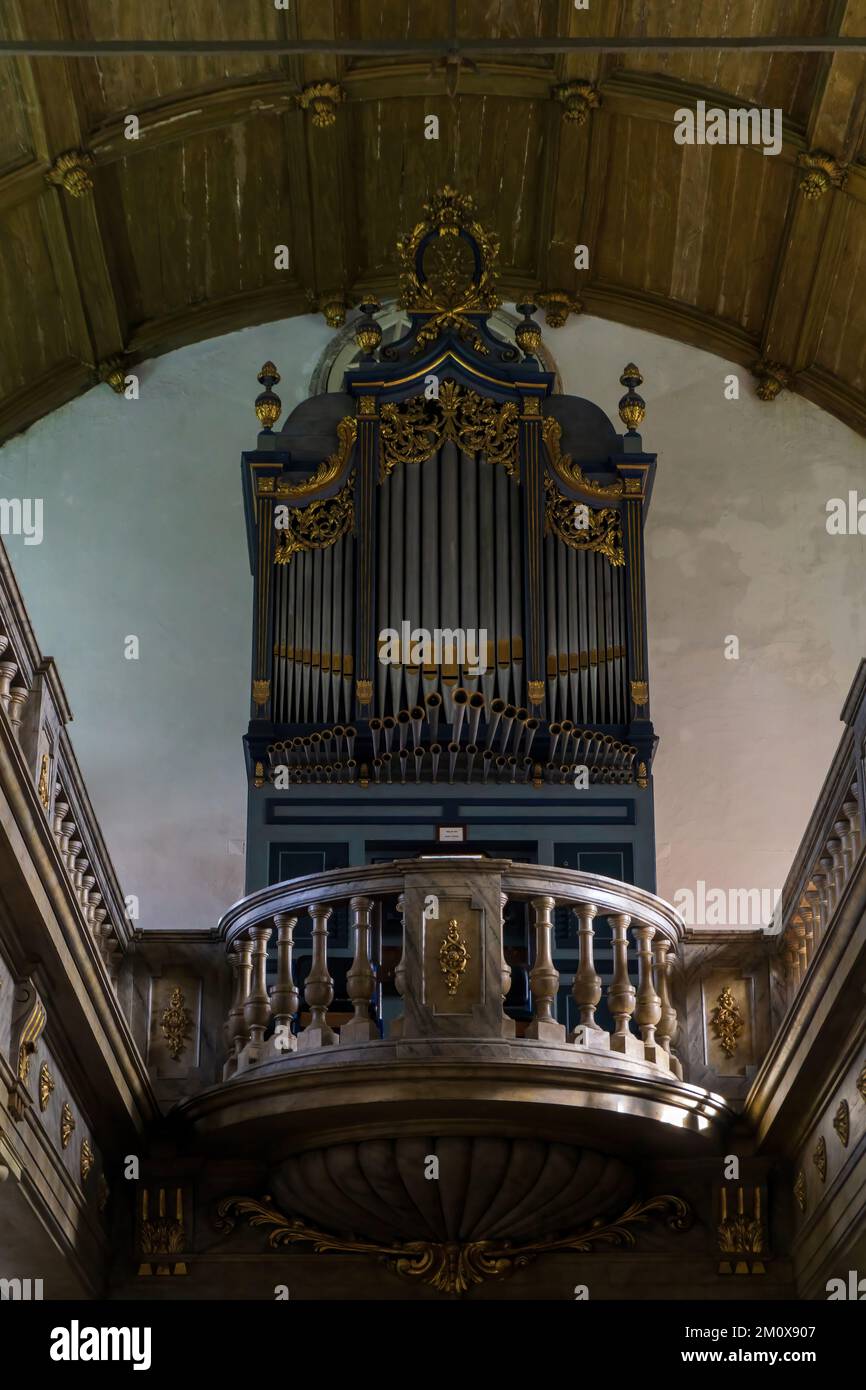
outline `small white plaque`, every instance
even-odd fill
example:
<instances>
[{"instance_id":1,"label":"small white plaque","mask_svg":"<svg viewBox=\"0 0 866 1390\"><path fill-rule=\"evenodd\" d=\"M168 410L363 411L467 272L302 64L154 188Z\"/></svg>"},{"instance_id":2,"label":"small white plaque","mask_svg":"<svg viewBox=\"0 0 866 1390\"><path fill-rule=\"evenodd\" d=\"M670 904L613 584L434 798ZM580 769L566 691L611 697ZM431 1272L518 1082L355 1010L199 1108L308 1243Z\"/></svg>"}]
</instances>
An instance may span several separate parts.
<instances>
[{"instance_id":1,"label":"small white plaque","mask_svg":"<svg viewBox=\"0 0 866 1390\"><path fill-rule=\"evenodd\" d=\"M437 827L437 837L439 842L461 842L465 841L465 827L461 826L442 826Z\"/></svg>"}]
</instances>

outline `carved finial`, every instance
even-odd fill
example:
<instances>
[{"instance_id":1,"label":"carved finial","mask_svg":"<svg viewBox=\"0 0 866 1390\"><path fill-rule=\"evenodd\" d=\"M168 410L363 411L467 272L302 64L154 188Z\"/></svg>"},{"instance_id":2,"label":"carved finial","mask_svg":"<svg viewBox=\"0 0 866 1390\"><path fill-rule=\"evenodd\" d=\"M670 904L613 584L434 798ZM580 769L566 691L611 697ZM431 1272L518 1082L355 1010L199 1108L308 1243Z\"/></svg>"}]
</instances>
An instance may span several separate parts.
<instances>
[{"instance_id":1,"label":"carved finial","mask_svg":"<svg viewBox=\"0 0 866 1390\"><path fill-rule=\"evenodd\" d=\"M367 299L360 306L362 316L356 325L355 340L359 347L366 356L372 356L381 343L382 339L382 331L374 316L375 312L381 307L378 301L371 299Z\"/></svg>"},{"instance_id":2,"label":"carved finial","mask_svg":"<svg viewBox=\"0 0 866 1390\"><path fill-rule=\"evenodd\" d=\"M265 388L255 401L255 412L262 426L264 432L270 432L281 414L282 406L281 400L272 389L280 380L280 375L275 365L268 360L262 367L256 378Z\"/></svg>"},{"instance_id":3,"label":"carved finial","mask_svg":"<svg viewBox=\"0 0 866 1390\"><path fill-rule=\"evenodd\" d=\"M620 418L626 426L629 434L636 433L645 416L646 408L644 400L637 393L636 389L644 380L636 365L630 362L624 369L619 382L628 389L626 393L620 400L618 408Z\"/></svg>"},{"instance_id":4,"label":"carved finial","mask_svg":"<svg viewBox=\"0 0 866 1390\"><path fill-rule=\"evenodd\" d=\"M126 376L123 357L119 355L113 355L97 365L97 373L99 381L109 385L112 390L117 394L123 395L125 390Z\"/></svg>"},{"instance_id":5,"label":"carved finial","mask_svg":"<svg viewBox=\"0 0 866 1390\"><path fill-rule=\"evenodd\" d=\"M538 352L541 345L542 337L541 330L532 317L536 311L537 306L531 302L524 302L516 306L519 313L524 316L524 320L515 331L515 338L518 345L527 356L534 356Z\"/></svg>"},{"instance_id":6,"label":"carved finial","mask_svg":"<svg viewBox=\"0 0 866 1390\"><path fill-rule=\"evenodd\" d=\"M340 84L330 81L322 81L307 85L297 98L299 106L304 110L311 110L311 122L318 128L325 128L333 126L336 120L336 107L345 100L345 93Z\"/></svg>"},{"instance_id":7,"label":"carved finial","mask_svg":"<svg viewBox=\"0 0 866 1390\"><path fill-rule=\"evenodd\" d=\"M782 390L790 386L791 376L789 369L782 364L762 358L752 366L751 371L758 380L756 391L757 396L763 401L774 401Z\"/></svg>"},{"instance_id":8,"label":"carved finial","mask_svg":"<svg viewBox=\"0 0 866 1390\"><path fill-rule=\"evenodd\" d=\"M808 200L816 200L829 191L831 187L842 189L847 181L847 165L837 160L825 151L815 150L799 153L797 160L798 166L806 171L799 183L799 189Z\"/></svg>"},{"instance_id":9,"label":"carved finial","mask_svg":"<svg viewBox=\"0 0 866 1390\"><path fill-rule=\"evenodd\" d=\"M63 187L72 197L80 198L93 190L93 180L88 171L94 164L93 154L85 150L70 150L57 157L46 175L49 182Z\"/></svg>"},{"instance_id":10,"label":"carved finial","mask_svg":"<svg viewBox=\"0 0 866 1390\"><path fill-rule=\"evenodd\" d=\"M586 121L591 110L600 107L601 100L593 83L583 80L576 80L553 87L551 95L562 104L564 119L583 125Z\"/></svg>"},{"instance_id":11,"label":"carved finial","mask_svg":"<svg viewBox=\"0 0 866 1390\"><path fill-rule=\"evenodd\" d=\"M345 323L348 306L346 299L340 292L322 298L319 306L329 328L336 329L342 327Z\"/></svg>"}]
</instances>

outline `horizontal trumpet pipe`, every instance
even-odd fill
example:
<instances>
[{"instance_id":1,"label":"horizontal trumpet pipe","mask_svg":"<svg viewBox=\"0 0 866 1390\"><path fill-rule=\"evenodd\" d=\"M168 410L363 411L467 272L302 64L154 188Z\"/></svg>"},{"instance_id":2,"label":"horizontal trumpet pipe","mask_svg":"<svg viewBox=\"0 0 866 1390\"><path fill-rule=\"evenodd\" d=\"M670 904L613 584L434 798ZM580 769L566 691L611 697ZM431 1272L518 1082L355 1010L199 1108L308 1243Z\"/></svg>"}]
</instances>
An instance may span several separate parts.
<instances>
[{"instance_id":1,"label":"horizontal trumpet pipe","mask_svg":"<svg viewBox=\"0 0 866 1390\"><path fill-rule=\"evenodd\" d=\"M534 717L529 717L526 721L525 728L524 756L529 754L531 749L532 743L539 727L539 720Z\"/></svg>"},{"instance_id":2,"label":"horizontal trumpet pipe","mask_svg":"<svg viewBox=\"0 0 866 1390\"><path fill-rule=\"evenodd\" d=\"M385 751L386 754L390 755L392 748L393 733L396 723L394 716L388 715L382 719L382 723Z\"/></svg>"},{"instance_id":3,"label":"horizontal trumpet pipe","mask_svg":"<svg viewBox=\"0 0 866 1390\"><path fill-rule=\"evenodd\" d=\"M424 701L427 713L427 718L431 740L435 742L437 737L438 727L442 704L442 697L438 692L434 691L425 696L425 701Z\"/></svg>"},{"instance_id":4,"label":"horizontal trumpet pipe","mask_svg":"<svg viewBox=\"0 0 866 1390\"><path fill-rule=\"evenodd\" d=\"M430 746L432 769L432 780L435 784L438 779L438 770L442 750L441 746L438 742L434 742Z\"/></svg>"},{"instance_id":5,"label":"horizontal trumpet pipe","mask_svg":"<svg viewBox=\"0 0 866 1390\"><path fill-rule=\"evenodd\" d=\"M401 784L406 784L406 773L408 764L409 754L408 749L402 747L399 751L400 768L401 776Z\"/></svg>"},{"instance_id":6,"label":"horizontal trumpet pipe","mask_svg":"<svg viewBox=\"0 0 866 1390\"><path fill-rule=\"evenodd\" d=\"M519 707L516 714L515 723L513 730L513 743L512 752L516 755L519 750L521 741L528 716L528 711L524 707Z\"/></svg>"},{"instance_id":7,"label":"horizontal trumpet pipe","mask_svg":"<svg viewBox=\"0 0 866 1390\"><path fill-rule=\"evenodd\" d=\"M562 756L565 761L571 756L570 751L570 745L575 727L570 720L566 719L561 722L561 728L563 739Z\"/></svg>"},{"instance_id":8,"label":"horizontal trumpet pipe","mask_svg":"<svg viewBox=\"0 0 866 1390\"><path fill-rule=\"evenodd\" d=\"M419 745L413 750L413 754L415 765L415 778L416 784L420 783L423 760L425 756L425 749Z\"/></svg>"},{"instance_id":9,"label":"horizontal trumpet pipe","mask_svg":"<svg viewBox=\"0 0 866 1390\"><path fill-rule=\"evenodd\" d=\"M449 761L449 772L448 779L449 783L453 783L457 759L460 749L458 742L452 740L448 745Z\"/></svg>"},{"instance_id":10,"label":"horizontal trumpet pipe","mask_svg":"<svg viewBox=\"0 0 866 1390\"><path fill-rule=\"evenodd\" d=\"M349 782L352 783L356 781L357 765L355 758L350 758L346 764L349 776L348 777Z\"/></svg>"},{"instance_id":11,"label":"horizontal trumpet pipe","mask_svg":"<svg viewBox=\"0 0 866 1390\"><path fill-rule=\"evenodd\" d=\"M482 780L486 785L491 768L494 762L494 753L488 748L482 752Z\"/></svg>"},{"instance_id":12,"label":"horizontal trumpet pipe","mask_svg":"<svg viewBox=\"0 0 866 1390\"><path fill-rule=\"evenodd\" d=\"M466 756L466 782L470 784L475 760L479 750L475 744L468 744L465 750Z\"/></svg>"},{"instance_id":13,"label":"horizontal trumpet pipe","mask_svg":"<svg viewBox=\"0 0 866 1390\"><path fill-rule=\"evenodd\" d=\"M512 705L507 705L503 713L502 717L500 741L500 752L504 754L506 751L512 726L518 710Z\"/></svg>"},{"instance_id":14,"label":"horizontal trumpet pipe","mask_svg":"<svg viewBox=\"0 0 866 1390\"><path fill-rule=\"evenodd\" d=\"M454 713L452 733L452 741L459 744L462 727L470 697L470 693L462 688L458 688L453 691L452 698Z\"/></svg>"},{"instance_id":15,"label":"horizontal trumpet pipe","mask_svg":"<svg viewBox=\"0 0 866 1390\"><path fill-rule=\"evenodd\" d=\"M374 761L379 756L379 745L382 728L382 721L379 717L374 717L369 720L369 728L371 736Z\"/></svg>"},{"instance_id":16,"label":"horizontal trumpet pipe","mask_svg":"<svg viewBox=\"0 0 866 1390\"><path fill-rule=\"evenodd\" d=\"M417 749L421 742L422 734L422 728L425 717L425 711L422 706L416 705L410 711L410 716L412 728L413 744L413 748Z\"/></svg>"},{"instance_id":17,"label":"horizontal trumpet pipe","mask_svg":"<svg viewBox=\"0 0 866 1390\"><path fill-rule=\"evenodd\" d=\"M357 729L353 726L346 726L345 734L349 759L354 759L355 743L357 736Z\"/></svg>"},{"instance_id":18,"label":"horizontal trumpet pipe","mask_svg":"<svg viewBox=\"0 0 866 1390\"><path fill-rule=\"evenodd\" d=\"M405 749L406 745L411 718L410 714L408 710L402 710L397 713L396 719L399 739L399 749L401 753Z\"/></svg>"},{"instance_id":19,"label":"horizontal trumpet pipe","mask_svg":"<svg viewBox=\"0 0 866 1390\"><path fill-rule=\"evenodd\" d=\"M374 779L376 784L380 783L381 776L382 760L377 754L373 759L373 763Z\"/></svg>"},{"instance_id":20,"label":"horizontal trumpet pipe","mask_svg":"<svg viewBox=\"0 0 866 1390\"><path fill-rule=\"evenodd\" d=\"M506 762L511 770L511 775L510 779L511 785L515 783L518 764L517 758L513 755L509 755Z\"/></svg>"},{"instance_id":21,"label":"horizontal trumpet pipe","mask_svg":"<svg viewBox=\"0 0 866 1390\"><path fill-rule=\"evenodd\" d=\"M561 734L561 725L557 723L552 723L549 727L550 743L548 751L548 766L553 766L557 748Z\"/></svg>"}]
</instances>

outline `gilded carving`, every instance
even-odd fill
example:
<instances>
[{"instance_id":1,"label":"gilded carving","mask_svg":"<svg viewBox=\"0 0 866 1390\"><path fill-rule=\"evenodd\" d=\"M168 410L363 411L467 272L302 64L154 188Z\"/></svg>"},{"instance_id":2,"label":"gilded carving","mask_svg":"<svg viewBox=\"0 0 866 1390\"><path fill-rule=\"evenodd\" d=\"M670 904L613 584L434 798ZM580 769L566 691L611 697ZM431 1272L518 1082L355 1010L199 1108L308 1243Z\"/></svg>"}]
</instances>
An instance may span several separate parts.
<instances>
[{"instance_id":1,"label":"gilded carving","mask_svg":"<svg viewBox=\"0 0 866 1390\"><path fill-rule=\"evenodd\" d=\"M807 1205L807 1189L805 1175L802 1169L798 1173L793 1188L793 1192L798 1205L801 1211L805 1214Z\"/></svg>"},{"instance_id":2,"label":"gilded carving","mask_svg":"<svg viewBox=\"0 0 866 1390\"><path fill-rule=\"evenodd\" d=\"M812 1160L818 1171L822 1183L826 1182L827 1166L827 1152L825 1138L821 1136L812 1156Z\"/></svg>"},{"instance_id":3,"label":"gilded carving","mask_svg":"<svg viewBox=\"0 0 866 1390\"><path fill-rule=\"evenodd\" d=\"M645 417L646 406L642 397L638 395L636 389L642 383L643 378L639 370L633 363L628 363L624 369L619 382L627 388L626 394L621 398L618 404L618 412L621 420L626 425L628 433L635 433Z\"/></svg>"},{"instance_id":4,"label":"gilded carving","mask_svg":"<svg viewBox=\"0 0 866 1390\"><path fill-rule=\"evenodd\" d=\"M527 692L529 703L534 706L542 705L545 695L543 680L531 680L527 682Z\"/></svg>"},{"instance_id":5,"label":"gilded carving","mask_svg":"<svg viewBox=\"0 0 866 1390\"><path fill-rule=\"evenodd\" d=\"M398 464L422 464L437 451L445 440L452 440L466 453L483 455L489 463L503 466L510 477L518 479L519 410L516 402L508 401L501 405L460 386L451 379L441 382L439 397L428 401L423 397L414 397L403 403L386 403L381 409L380 443L381 447L380 482L384 481Z\"/></svg>"},{"instance_id":6,"label":"gilded carving","mask_svg":"<svg viewBox=\"0 0 866 1390\"><path fill-rule=\"evenodd\" d=\"M555 86L552 90L552 95L563 107L563 118L579 125L585 124L591 111L599 107L602 102L593 83L585 80L574 80Z\"/></svg>"},{"instance_id":7,"label":"gilded carving","mask_svg":"<svg viewBox=\"0 0 866 1390\"><path fill-rule=\"evenodd\" d=\"M356 683L356 695L359 704L366 705L372 701L373 690L372 689L372 681L363 679L359 679Z\"/></svg>"},{"instance_id":8,"label":"gilded carving","mask_svg":"<svg viewBox=\"0 0 866 1390\"><path fill-rule=\"evenodd\" d=\"M717 1231L719 1250L726 1254L763 1254L766 1248L766 1232L761 1212L760 1187L754 1187L751 1215L747 1214L745 1208L745 1194L742 1185L736 1191L737 1211L729 1215L727 1205L728 1193L724 1185L721 1190L721 1220Z\"/></svg>"},{"instance_id":9,"label":"gilded carving","mask_svg":"<svg viewBox=\"0 0 866 1390\"><path fill-rule=\"evenodd\" d=\"M51 1076L47 1062L43 1062L40 1068L38 1084L40 1111L44 1112L48 1105L51 1093L55 1090L55 1084Z\"/></svg>"},{"instance_id":10,"label":"gilded carving","mask_svg":"<svg viewBox=\"0 0 866 1390\"><path fill-rule=\"evenodd\" d=\"M725 1056L730 1058L735 1054L739 1037L745 1026L739 1007L729 987L725 986L719 994L716 1007L711 1012L709 1022Z\"/></svg>"},{"instance_id":11,"label":"gilded carving","mask_svg":"<svg viewBox=\"0 0 866 1390\"><path fill-rule=\"evenodd\" d=\"M273 390L273 386L280 381L280 374L272 361L266 361L258 373L257 378L264 388L255 401L255 412L263 430L271 432L282 411L282 403L280 398Z\"/></svg>"},{"instance_id":12,"label":"gilded carving","mask_svg":"<svg viewBox=\"0 0 866 1390\"><path fill-rule=\"evenodd\" d=\"M40 763L40 770L37 790L40 801L44 809L48 810L50 802L49 771L49 756L47 752L43 752Z\"/></svg>"},{"instance_id":13,"label":"gilded carving","mask_svg":"<svg viewBox=\"0 0 866 1390\"><path fill-rule=\"evenodd\" d=\"M866 1102L866 1066L865 1064L859 1075L856 1085L858 1091L862 1099Z\"/></svg>"},{"instance_id":14,"label":"gilded carving","mask_svg":"<svg viewBox=\"0 0 866 1390\"><path fill-rule=\"evenodd\" d=\"M542 1254L553 1252L589 1253L597 1246L635 1248L637 1241L632 1227L646 1224L650 1214L667 1213L666 1225L679 1232L688 1228L690 1213L687 1204L676 1196L664 1195L633 1203L616 1220L599 1219L575 1233L563 1237L537 1241L518 1246L490 1241L443 1244L420 1240L389 1245L337 1236L308 1226L302 1219L285 1217L267 1196L261 1200L232 1196L217 1204L217 1227L227 1233L234 1228L234 1215L246 1216L251 1226L269 1228L268 1245L273 1249L300 1242L311 1243L316 1254L336 1252L360 1253L378 1257L392 1273L405 1278L415 1278L443 1293L461 1295L486 1279L507 1277Z\"/></svg>"},{"instance_id":15,"label":"gilded carving","mask_svg":"<svg viewBox=\"0 0 866 1390\"><path fill-rule=\"evenodd\" d=\"M255 679L252 684L252 695L253 701L257 707L262 707L267 704L270 697L270 681L266 679Z\"/></svg>"},{"instance_id":16,"label":"gilded carving","mask_svg":"<svg viewBox=\"0 0 866 1390\"><path fill-rule=\"evenodd\" d=\"M172 992L168 1006L161 1015L160 1026L172 1058L177 1061L185 1048L192 1025L192 1018L185 1004L185 998L182 988L178 986Z\"/></svg>"},{"instance_id":17,"label":"gilded carving","mask_svg":"<svg viewBox=\"0 0 866 1390\"><path fill-rule=\"evenodd\" d=\"M337 450L322 462L314 474L300 483L292 484L271 477L260 479L257 490L259 495L272 496L277 499L291 501L305 499L325 489L342 475L357 438L357 419L348 415L337 424L337 432L339 444Z\"/></svg>"},{"instance_id":18,"label":"gilded carving","mask_svg":"<svg viewBox=\"0 0 866 1390\"><path fill-rule=\"evenodd\" d=\"M446 331L453 331L480 353L487 353L487 348L478 329L467 315L488 314L500 306L502 300L496 288L498 239L475 219L474 199L447 186L424 204L425 219L397 243L401 266L399 306L413 313L429 315L429 320L418 331L413 349L416 354ZM477 263L467 236L476 241L478 252Z\"/></svg>"},{"instance_id":19,"label":"gilded carving","mask_svg":"<svg viewBox=\"0 0 866 1390\"><path fill-rule=\"evenodd\" d=\"M649 699L648 682L633 680L630 684L632 700L635 705L639 707L647 704Z\"/></svg>"},{"instance_id":20,"label":"gilded carving","mask_svg":"<svg viewBox=\"0 0 866 1390\"><path fill-rule=\"evenodd\" d=\"M279 529L274 559L275 564L288 564L296 553L330 547L342 538L354 525L354 473L352 473L343 488L332 498L314 501L302 508L292 508L288 510L287 524Z\"/></svg>"},{"instance_id":21,"label":"gilded carving","mask_svg":"<svg viewBox=\"0 0 866 1390\"><path fill-rule=\"evenodd\" d=\"M615 508L587 509L588 526L579 526L575 519L576 504L558 491L552 479L545 477L544 486L546 496L545 513L545 533L553 532L563 543L578 551L595 551L602 554L614 567L624 566L624 552L620 514Z\"/></svg>"},{"instance_id":22,"label":"gilded carving","mask_svg":"<svg viewBox=\"0 0 866 1390\"><path fill-rule=\"evenodd\" d=\"M844 1148L848 1146L850 1134L850 1115L848 1101L843 1099L839 1104L833 1119L833 1126Z\"/></svg>"},{"instance_id":23,"label":"gilded carving","mask_svg":"<svg viewBox=\"0 0 866 1390\"><path fill-rule=\"evenodd\" d=\"M51 183L62 187L73 197L79 198L93 191L93 180L89 172L94 163L93 155L87 150L70 150L57 157L45 177Z\"/></svg>"},{"instance_id":24,"label":"gilded carving","mask_svg":"<svg viewBox=\"0 0 866 1390\"><path fill-rule=\"evenodd\" d=\"M470 957L466 941L460 936L458 919L450 918L439 952L439 968L445 978L449 996L456 995L461 976L466 970Z\"/></svg>"},{"instance_id":25,"label":"gilded carving","mask_svg":"<svg viewBox=\"0 0 866 1390\"><path fill-rule=\"evenodd\" d=\"M584 305L580 299L564 290L554 290L538 295L538 303L545 309L545 321L548 326L554 329L564 327L570 313L581 313Z\"/></svg>"},{"instance_id":26,"label":"gilded carving","mask_svg":"<svg viewBox=\"0 0 866 1390\"><path fill-rule=\"evenodd\" d=\"M61 1147L65 1150L71 1141L72 1135L76 1127L76 1122L70 1106L67 1101L62 1106L60 1127L61 1133Z\"/></svg>"},{"instance_id":27,"label":"gilded carving","mask_svg":"<svg viewBox=\"0 0 866 1390\"><path fill-rule=\"evenodd\" d=\"M816 200L833 188L842 189L845 185L848 177L847 166L825 151L817 150L799 153L797 163L805 172L799 183L799 189L807 200Z\"/></svg>"},{"instance_id":28,"label":"gilded carving","mask_svg":"<svg viewBox=\"0 0 866 1390\"><path fill-rule=\"evenodd\" d=\"M307 84L297 98L298 104L302 110L310 110L312 124L318 128L327 128L333 126L336 120L336 107L345 100L345 93L340 84L326 80Z\"/></svg>"},{"instance_id":29,"label":"gilded carving","mask_svg":"<svg viewBox=\"0 0 866 1390\"><path fill-rule=\"evenodd\" d=\"M784 365L777 362L762 359L753 365L751 369L753 374L758 380L756 391L758 398L766 402L774 401L782 390L790 386L791 382L791 373Z\"/></svg>"},{"instance_id":30,"label":"gilded carving","mask_svg":"<svg viewBox=\"0 0 866 1390\"><path fill-rule=\"evenodd\" d=\"M95 1156L92 1148L87 1138L84 1138L81 1143L80 1158L80 1176L82 1185L85 1184L94 1164Z\"/></svg>"},{"instance_id":31,"label":"gilded carving","mask_svg":"<svg viewBox=\"0 0 866 1390\"><path fill-rule=\"evenodd\" d=\"M542 427L542 435L551 467L558 478L568 486L596 498L620 498L623 494L623 484L621 479L609 484L600 484L586 477L579 464L561 452L561 427L559 422L553 415L544 419Z\"/></svg>"}]
</instances>

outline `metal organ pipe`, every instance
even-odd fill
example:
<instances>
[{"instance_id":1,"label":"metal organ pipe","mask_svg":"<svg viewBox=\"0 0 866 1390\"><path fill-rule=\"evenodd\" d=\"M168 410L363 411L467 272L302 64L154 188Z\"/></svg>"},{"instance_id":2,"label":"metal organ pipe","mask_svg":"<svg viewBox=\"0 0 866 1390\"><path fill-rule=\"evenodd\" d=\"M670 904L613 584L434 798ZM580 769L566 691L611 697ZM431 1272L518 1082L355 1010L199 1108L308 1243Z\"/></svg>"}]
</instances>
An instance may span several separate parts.
<instances>
[{"instance_id":1,"label":"metal organ pipe","mask_svg":"<svg viewBox=\"0 0 866 1390\"><path fill-rule=\"evenodd\" d=\"M463 721L470 698L469 692L462 688L453 690L452 701L454 709L454 714L452 736L454 742L459 744Z\"/></svg>"},{"instance_id":2,"label":"metal organ pipe","mask_svg":"<svg viewBox=\"0 0 866 1390\"><path fill-rule=\"evenodd\" d=\"M422 730L425 714L424 708L416 705L409 711L412 726L413 746L416 750L421 742Z\"/></svg>"},{"instance_id":3,"label":"metal organ pipe","mask_svg":"<svg viewBox=\"0 0 866 1390\"><path fill-rule=\"evenodd\" d=\"M506 709L506 701L500 698L496 698L490 704L490 711L491 717L488 724L487 735L487 748L492 747L495 737L498 725Z\"/></svg>"},{"instance_id":4,"label":"metal organ pipe","mask_svg":"<svg viewBox=\"0 0 866 1390\"><path fill-rule=\"evenodd\" d=\"M480 719L485 706L484 695L477 691L471 695L468 703L470 712L469 735L470 744L475 745L477 740L477 736Z\"/></svg>"},{"instance_id":5,"label":"metal organ pipe","mask_svg":"<svg viewBox=\"0 0 866 1390\"><path fill-rule=\"evenodd\" d=\"M369 726L371 737L374 761L378 756L379 750L380 735L382 730L382 721L379 717L374 717L369 720Z\"/></svg>"},{"instance_id":6,"label":"metal organ pipe","mask_svg":"<svg viewBox=\"0 0 866 1390\"><path fill-rule=\"evenodd\" d=\"M512 705L508 705L505 710L502 717L502 730L500 742L500 750L504 753L507 747L512 725L517 713L516 707Z\"/></svg>"},{"instance_id":7,"label":"metal organ pipe","mask_svg":"<svg viewBox=\"0 0 866 1390\"><path fill-rule=\"evenodd\" d=\"M399 711L396 722L397 722L399 741L399 749L402 754L406 745L411 718L408 710L403 709Z\"/></svg>"},{"instance_id":8,"label":"metal organ pipe","mask_svg":"<svg viewBox=\"0 0 866 1390\"><path fill-rule=\"evenodd\" d=\"M435 740L437 736L439 720L442 703L442 696L436 691L432 691L425 696L425 703L427 711L427 717L431 739Z\"/></svg>"},{"instance_id":9,"label":"metal organ pipe","mask_svg":"<svg viewBox=\"0 0 866 1390\"><path fill-rule=\"evenodd\" d=\"M385 748L386 753L390 755L392 747L393 732L396 724L394 717L390 715L386 715L382 720L382 724Z\"/></svg>"},{"instance_id":10,"label":"metal organ pipe","mask_svg":"<svg viewBox=\"0 0 866 1390\"><path fill-rule=\"evenodd\" d=\"M478 753L478 749L472 742L465 748L466 758L466 779L467 783L471 782L472 773L475 760Z\"/></svg>"},{"instance_id":11,"label":"metal organ pipe","mask_svg":"<svg viewBox=\"0 0 866 1390\"><path fill-rule=\"evenodd\" d=\"M457 759L460 749L459 745L456 741L452 741L448 744L449 762L449 774L448 779L449 783L453 783Z\"/></svg>"}]
</instances>

